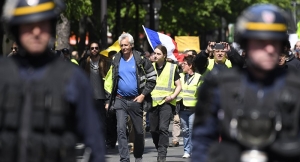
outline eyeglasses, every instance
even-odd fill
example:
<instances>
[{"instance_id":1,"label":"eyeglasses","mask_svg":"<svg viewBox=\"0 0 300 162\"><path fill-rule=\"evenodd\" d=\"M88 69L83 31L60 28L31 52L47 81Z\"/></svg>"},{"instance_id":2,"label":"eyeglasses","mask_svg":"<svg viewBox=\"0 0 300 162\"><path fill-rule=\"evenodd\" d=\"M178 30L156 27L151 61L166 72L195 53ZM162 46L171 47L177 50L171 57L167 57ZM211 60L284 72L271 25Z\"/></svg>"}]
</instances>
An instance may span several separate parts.
<instances>
[{"instance_id":1,"label":"eyeglasses","mask_svg":"<svg viewBox=\"0 0 300 162\"><path fill-rule=\"evenodd\" d=\"M19 47L11 47L11 50L16 50L17 52L18 48Z\"/></svg>"},{"instance_id":2,"label":"eyeglasses","mask_svg":"<svg viewBox=\"0 0 300 162\"><path fill-rule=\"evenodd\" d=\"M89 49L94 50L94 49L97 50L99 49L99 47L92 47Z\"/></svg>"}]
</instances>

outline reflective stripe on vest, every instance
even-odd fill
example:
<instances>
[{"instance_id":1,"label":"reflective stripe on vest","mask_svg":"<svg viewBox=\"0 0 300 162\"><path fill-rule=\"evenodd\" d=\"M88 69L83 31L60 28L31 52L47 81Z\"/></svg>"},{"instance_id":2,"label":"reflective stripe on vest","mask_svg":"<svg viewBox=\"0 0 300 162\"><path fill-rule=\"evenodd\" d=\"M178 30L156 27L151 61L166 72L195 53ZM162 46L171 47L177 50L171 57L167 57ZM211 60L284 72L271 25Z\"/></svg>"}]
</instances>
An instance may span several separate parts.
<instances>
[{"instance_id":1,"label":"reflective stripe on vest","mask_svg":"<svg viewBox=\"0 0 300 162\"><path fill-rule=\"evenodd\" d=\"M185 80L185 74L181 73L180 74L181 78L180 79L182 87L182 89L180 93L177 98L177 101L183 100L183 105L189 107L193 107L196 105L197 101L196 93L198 88L201 83L199 80L201 76L199 73L195 73L193 77L189 78L189 79L186 83ZM188 83L189 81L189 85Z\"/></svg>"},{"instance_id":2,"label":"reflective stripe on vest","mask_svg":"<svg viewBox=\"0 0 300 162\"><path fill-rule=\"evenodd\" d=\"M174 80L175 71L177 66L176 64L172 64L168 62L166 62L166 64L160 75L158 76L156 81L156 85L154 89L151 93L153 101L152 104L153 108L154 107L158 105L162 105L165 101L165 97L169 96L173 93L175 89ZM171 105L176 105L176 101L175 99L169 103L173 104ZM154 62L153 65L153 66L156 72L157 72L156 67Z\"/></svg>"},{"instance_id":3,"label":"reflective stripe on vest","mask_svg":"<svg viewBox=\"0 0 300 162\"><path fill-rule=\"evenodd\" d=\"M207 68L210 72L213 68L215 63L214 59L208 59L209 62ZM233 67L232 66L231 61L227 59L226 58L225 65L229 68Z\"/></svg>"}]
</instances>

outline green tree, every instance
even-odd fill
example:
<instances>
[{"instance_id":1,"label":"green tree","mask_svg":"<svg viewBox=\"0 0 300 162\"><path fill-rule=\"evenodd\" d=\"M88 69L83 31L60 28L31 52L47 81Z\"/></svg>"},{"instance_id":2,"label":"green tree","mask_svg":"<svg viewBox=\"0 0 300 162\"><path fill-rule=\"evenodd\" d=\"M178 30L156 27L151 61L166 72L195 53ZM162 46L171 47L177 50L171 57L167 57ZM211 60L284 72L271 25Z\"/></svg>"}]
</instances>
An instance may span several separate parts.
<instances>
[{"instance_id":1,"label":"green tree","mask_svg":"<svg viewBox=\"0 0 300 162\"><path fill-rule=\"evenodd\" d=\"M247 7L256 3L272 3L283 8L290 8L291 6L290 0L271 0L273 1L265 0L201 0L197 1L193 0L161 0L162 6L159 12L159 27L158 31L162 31L173 34L171 36L182 35L191 35L202 36L205 38L206 33L212 32L222 27L222 17L228 23L234 23L242 11ZM146 24L145 19L146 13L147 13L142 4L143 0L131 0L121 1L121 11L120 26L116 26L116 10L117 0L108 2L108 21L109 27L114 29L118 28L123 31L130 32L137 40L138 36L135 31L143 33L142 25ZM138 3L139 11L139 16L137 21L136 19L136 7ZM116 38L120 33L114 33ZM137 23L140 28L136 29ZM300 2L300 0L296 1Z\"/></svg>"},{"instance_id":2,"label":"green tree","mask_svg":"<svg viewBox=\"0 0 300 162\"><path fill-rule=\"evenodd\" d=\"M71 28L71 23L74 28L72 29L77 29L76 34L79 35L84 35L84 39L80 39L83 41L81 42L85 42L85 31L84 33L80 33L79 25L79 21L86 16L88 16L92 15L92 4L90 0L65 0L66 8L64 12L60 14L60 21L58 21L56 28L57 37L56 39L57 43L56 45L56 49L69 48L69 40Z\"/></svg>"}]
</instances>

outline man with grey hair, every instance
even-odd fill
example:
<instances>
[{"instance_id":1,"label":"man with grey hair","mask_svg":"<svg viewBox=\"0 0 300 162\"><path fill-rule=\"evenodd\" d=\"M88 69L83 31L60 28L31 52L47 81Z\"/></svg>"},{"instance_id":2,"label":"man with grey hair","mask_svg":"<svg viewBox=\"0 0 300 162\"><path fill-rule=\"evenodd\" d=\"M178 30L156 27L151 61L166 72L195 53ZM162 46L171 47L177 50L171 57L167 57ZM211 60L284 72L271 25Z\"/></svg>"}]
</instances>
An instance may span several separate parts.
<instances>
[{"instance_id":1,"label":"man with grey hair","mask_svg":"<svg viewBox=\"0 0 300 162\"><path fill-rule=\"evenodd\" d=\"M137 162L141 162L144 149L144 139L143 116L143 109L145 110L149 109L152 105L151 95L150 95L156 84L156 73L151 63L147 58L141 57L141 53L133 49L134 43L133 37L128 33L123 33L119 38L119 43L121 47L121 51L116 54L112 61L110 69L105 78L105 90L107 93L106 109L116 109L118 141L118 146L121 162L128 162L130 161L127 137L126 134L126 122L129 116L132 122L135 134L134 147L134 156Z\"/></svg>"}]
</instances>

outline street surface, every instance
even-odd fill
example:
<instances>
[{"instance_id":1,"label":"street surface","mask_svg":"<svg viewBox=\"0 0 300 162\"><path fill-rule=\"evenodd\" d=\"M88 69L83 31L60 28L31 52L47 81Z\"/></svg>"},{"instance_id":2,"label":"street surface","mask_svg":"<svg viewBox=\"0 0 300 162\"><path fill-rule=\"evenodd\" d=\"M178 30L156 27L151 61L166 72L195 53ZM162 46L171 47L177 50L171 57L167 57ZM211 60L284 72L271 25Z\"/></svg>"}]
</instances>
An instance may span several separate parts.
<instances>
[{"instance_id":1,"label":"street surface","mask_svg":"<svg viewBox=\"0 0 300 162\"><path fill-rule=\"evenodd\" d=\"M157 160L157 152L154 145L152 141L151 134L148 132L146 132L145 147L143 158L143 162L156 162ZM183 151L183 140L181 136L179 142L180 146L178 147L169 147L168 150L166 161L169 162L188 162L191 160L187 159L183 159L182 157L184 152ZM107 150L106 158L106 162L118 162L120 159L117 146L115 147L117 148ZM172 122L169 127L169 140L171 143L172 139ZM135 161L133 154L130 154L130 161L133 162Z\"/></svg>"}]
</instances>

